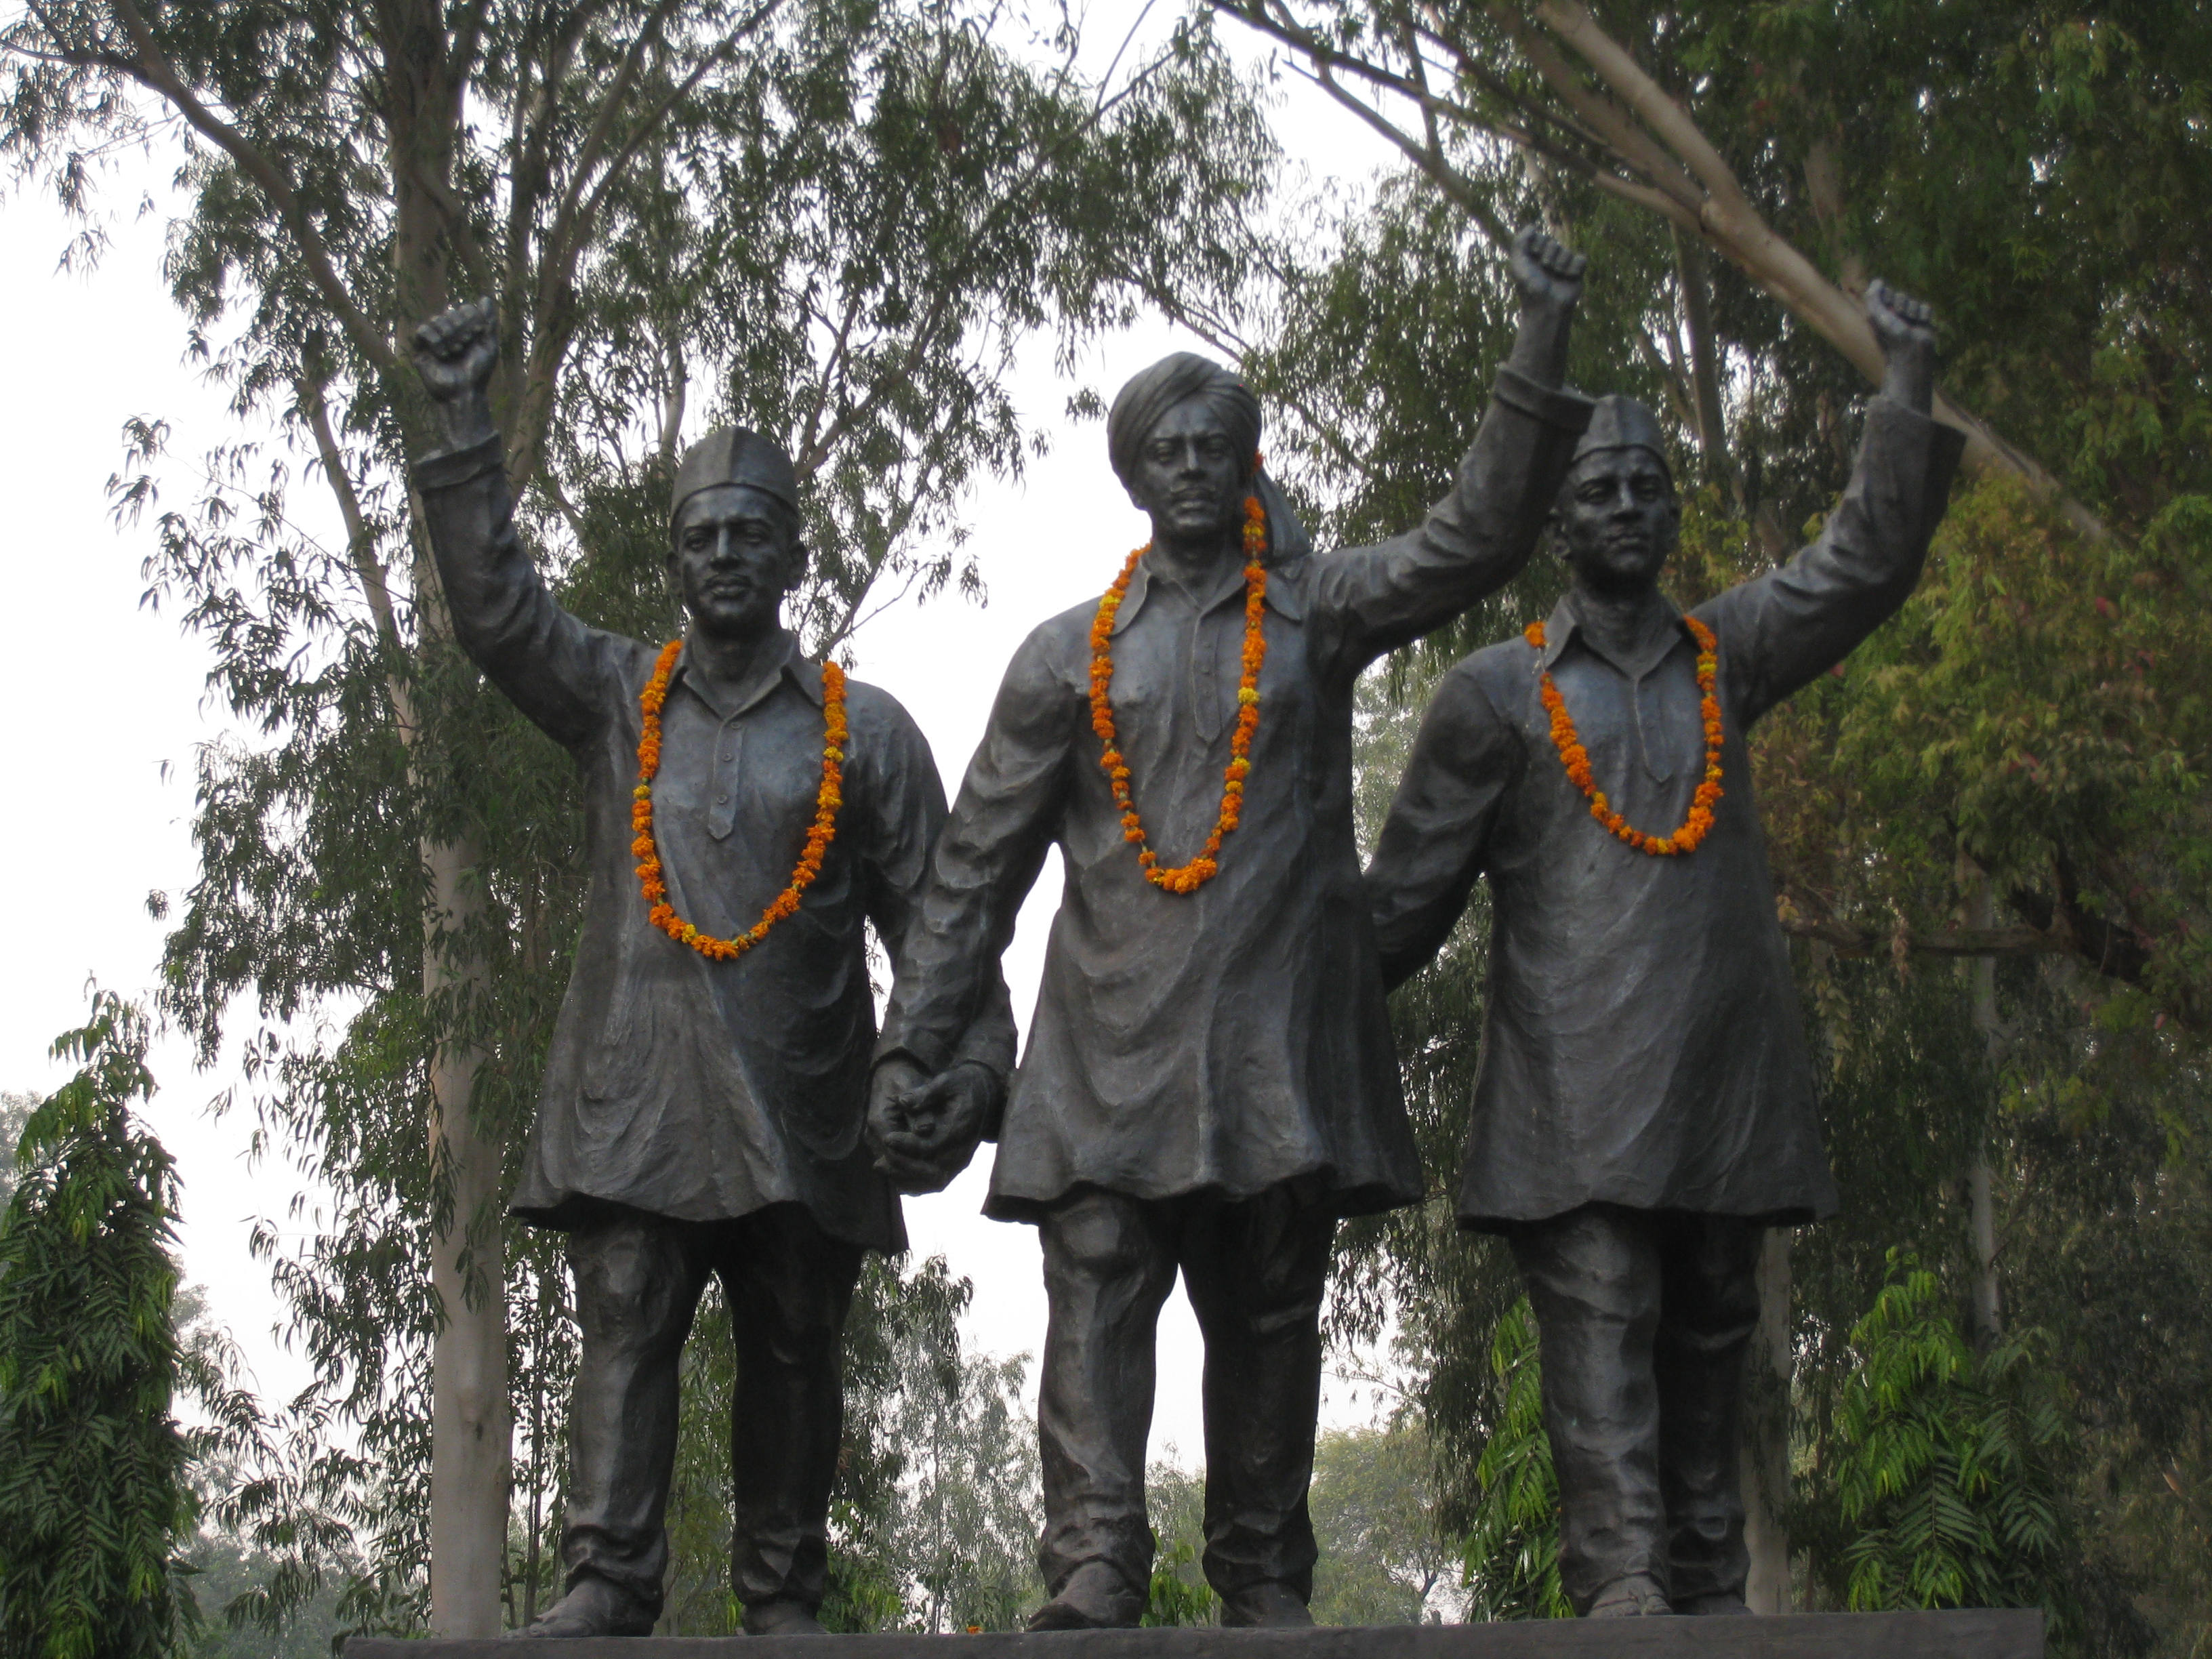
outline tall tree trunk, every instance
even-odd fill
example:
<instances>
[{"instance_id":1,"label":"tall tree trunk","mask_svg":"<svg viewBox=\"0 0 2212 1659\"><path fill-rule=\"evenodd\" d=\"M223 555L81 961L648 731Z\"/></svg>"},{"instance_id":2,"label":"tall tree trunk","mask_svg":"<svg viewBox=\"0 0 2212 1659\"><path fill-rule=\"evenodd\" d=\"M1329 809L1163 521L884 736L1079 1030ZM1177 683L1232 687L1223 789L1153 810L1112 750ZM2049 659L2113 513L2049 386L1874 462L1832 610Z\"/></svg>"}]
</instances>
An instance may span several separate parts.
<instances>
[{"instance_id":1,"label":"tall tree trunk","mask_svg":"<svg viewBox=\"0 0 2212 1659\"><path fill-rule=\"evenodd\" d=\"M1757 1276L1760 1311L1748 1356L1741 1448L1741 1476L1746 1510L1746 1541L1750 1558L1746 1601L1753 1613L1785 1613L1792 1610L1790 1552L1785 1521L1790 1484L1790 1419L1794 1359L1790 1229L1769 1227L1762 1242Z\"/></svg>"},{"instance_id":2,"label":"tall tree trunk","mask_svg":"<svg viewBox=\"0 0 2212 1659\"><path fill-rule=\"evenodd\" d=\"M442 1042L432 1062L431 1158L451 1179L451 1218L432 1243L432 1280L441 1310L432 1362L434 1396L431 1497L432 1633L450 1638L494 1638L501 1630L513 1425L507 1384L501 1146L478 1132L470 1115L478 1054L470 1043ZM459 929L473 919L481 906L476 852L465 843L425 846L434 909L423 963L426 994L467 1000L471 972L453 963L435 933L442 926Z\"/></svg>"},{"instance_id":3,"label":"tall tree trunk","mask_svg":"<svg viewBox=\"0 0 2212 1659\"><path fill-rule=\"evenodd\" d=\"M1970 1304L1971 1337L1977 1349L1985 1352L1995 1346L2002 1334L2001 1312L1990 1144L1994 1125L1986 1120L1978 1131L1966 1174L1972 1271ZM1993 1074L2002 1059L2004 1035L1996 1014L1994 957L1970 957L1965 966L1969 981L1972 1021L1985 1045ZM1993 902L1986 875L1976 869L1968 885L1969 925L1985 930L1993 927Z\"/></svg>"}]
</instances>

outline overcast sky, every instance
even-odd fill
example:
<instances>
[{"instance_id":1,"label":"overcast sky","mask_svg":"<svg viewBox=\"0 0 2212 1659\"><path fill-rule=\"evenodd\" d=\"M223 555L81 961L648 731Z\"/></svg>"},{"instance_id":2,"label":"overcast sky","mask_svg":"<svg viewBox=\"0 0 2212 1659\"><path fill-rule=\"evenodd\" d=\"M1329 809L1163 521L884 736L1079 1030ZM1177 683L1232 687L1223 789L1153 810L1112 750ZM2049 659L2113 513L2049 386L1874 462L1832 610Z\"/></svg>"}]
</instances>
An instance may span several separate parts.
<instances>
[{"instance_id":1,"label":"overcast sky","mask_svg":"<svg viewBox=\"0 0 2212 1659\"><path fill-rule=\"evenodd\" d=\"M88 981L133 996L151 992L165 929L147 911L149 892L182 895L195 874L188 830L195 749L228 732L204 685L209 655L170 613L141 605L151 528L114 524L106 486L122 463L121 426L130 416L160 416L173 428L167 498L190 497L191 459L236 434L221 395L182 360L186 331L159 279L173 157L125 158L102 188L113 244L91 273L57 270L73 228L40 196L20 193L0 202L0 314L10 319L12 384L0 406L0 459L14 546L0 566L0 769L10 808L1 817L0 1090L48 1091L66 1075L46 1054L53 1036L82 1020ZM989 598L981 607L955 597L890 609L854 640L858 674L901 698L929 738L950 793L978 737L1004 665L1031 626L1100 592L1146 528L1109 471L1101 426L1065 422L1068 392L1043 344L1026 354L1016 391L1024 415L1053 439L1022 483L986 483L966 509ZM264 1394L279 1398L307 1381L306 1366L283 1346L266 1269L246 1252L251 1218L284 1217L300 1182L283 1163L250 1161L251 1112L210 1113L208 1104L236 1080L233 1059L198 1073L182 1042L164 1036L152 1059L162 1090L149 1115L182 1173L185 1268L244 1346ZM969 1339L995 1352L1037 1352L1045 1306L1034 1230L981 1218L986 1163L982 1160L946 1193L906 1205L915 1251L942 1255L976 1286ZM1200 1463L1198 1333L1180 1289L1163 1320L1154 1453ZM1374 136L1316 94L1294 93L1279 129L1315 176L1358 183L1384 161ZM1103 395L1165 351L1201 345L1156 322L1103 342L1080 370ZM1060 880L1056 854L1038 882L1006 965L1024 1026ZM1094 6L1091 40L1116 45L1139 8L1130 0ZM1369 1401L1332 1382L1327 1419L1365 1421Z\"/></svg>"}]
</instances>

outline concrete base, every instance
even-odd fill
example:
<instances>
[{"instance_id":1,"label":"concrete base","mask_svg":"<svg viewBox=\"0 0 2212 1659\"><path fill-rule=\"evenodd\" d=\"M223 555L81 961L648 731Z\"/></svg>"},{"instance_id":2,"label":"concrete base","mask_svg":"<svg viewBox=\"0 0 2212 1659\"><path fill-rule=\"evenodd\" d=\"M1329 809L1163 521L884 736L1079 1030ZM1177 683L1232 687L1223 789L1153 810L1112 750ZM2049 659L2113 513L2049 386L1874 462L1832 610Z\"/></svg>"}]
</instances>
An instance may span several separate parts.
<instances>
[{"instance_id":1,"label":"concrete base","mask_svg":"<svg viewBox=\"0 0 2212 1659\"><path fill-rule=\"evenodd\" d=\"M351 1639L344 1659L2043 1659L2043 1615L2033 1610L1966 1610L1948 1612L1705 1618L1658 1618L1265 1631L1192 1628L931 1637L903 1634L829 1637L587 1638L565 1641Z\"/></svg>"}]
</instances>

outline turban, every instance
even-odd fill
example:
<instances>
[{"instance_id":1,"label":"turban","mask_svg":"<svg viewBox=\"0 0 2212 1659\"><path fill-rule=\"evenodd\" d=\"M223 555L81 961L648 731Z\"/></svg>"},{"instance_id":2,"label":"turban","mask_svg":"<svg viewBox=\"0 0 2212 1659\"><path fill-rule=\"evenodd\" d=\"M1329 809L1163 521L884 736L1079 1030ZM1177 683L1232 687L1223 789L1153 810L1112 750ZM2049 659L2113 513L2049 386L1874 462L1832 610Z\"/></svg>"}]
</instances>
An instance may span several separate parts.
<instances>
[{"instance_id":1,"label":"turban","mask_svg":"<svg viewBox=\"0 0 2212 1659\"><path fill-rule=\"evenodd\" d=\"M672 524L688 498L702 490L726 483L750 487L774 497L795 514L798 507L795 473L789 456L781 446L744 428L722 428L711 432L686 451L678 466L672 494L670 514Z\"/></svg>"},{"instance_id":2,"label":"turban","mask_svg":"<svg viewBox=\"0 0 2212 1659\"><path fill-rule=\"evenodd\" d=\"M1204 399L1216 413L1234 447L1244 454L1257 452L1263 425L1258 399L1231 370L1195 353L1173 353L1131 379L1116 395L1107 417L1107 431L1110 463L1125 486L1131 483L1142 447L1167 412L1190 398ZM1268 516L1268 562L1280 565L1310 550L1307 535L1276 483L1263 470L1255 471L1252 489Z\"/></svg>"},{"instance_id":3,"label":"turban","mask_svg":"<svg viewBox=\"0 0 2212 1659\"><path fill-rule=\"evenodd\" d=\"M1589 424L1574 447L1570 465L1593 453L1640 447L1652 453L1673 477L1662 433L1653 415L1640 401L1621 394L1611 394L1596 401Z\"/></svg>"}]
</instances>

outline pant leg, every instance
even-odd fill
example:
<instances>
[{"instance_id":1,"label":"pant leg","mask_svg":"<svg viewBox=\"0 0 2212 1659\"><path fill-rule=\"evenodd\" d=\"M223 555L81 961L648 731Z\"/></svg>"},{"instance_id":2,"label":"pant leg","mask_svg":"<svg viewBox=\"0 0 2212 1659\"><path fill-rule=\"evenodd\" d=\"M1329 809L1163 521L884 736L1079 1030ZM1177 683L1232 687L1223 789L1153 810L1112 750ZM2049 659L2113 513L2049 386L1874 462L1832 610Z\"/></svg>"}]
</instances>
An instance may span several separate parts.
<instances>
[{"instance_id":1,"label":"pant leg","mask_svg":"<svg viewBox=\"0 0 2212 1659\"><path fill-rule=\"evenodd\" d=\"M1748 1346L1759 1314L1756 1269L1763 1227L1738 1217L1687 1215L1671 1218L1661 1237L1661 1314L1654 1352L1660 1417L1659 1471L1668 1527L1672 1598L1680 1604L1698 1595L1743 1595L1749 1571L1739 1463L1739 1430Z\"/></svg>"},{"instance_id":2,"label":"pant leg","mask_svg":"<svg viewBox=\"0 0 2212 1659\"><path fill-rule=\"evenodd\" d=\"M1154 1544L1145 1507L1144 1465L1154 1395L1156 1322L1176 1272L1164 1206L1097 1189L1085 1189L1051 1209L1038 1224L1049 1311L1041 1377L1038 1412L1045 1522L1037 1559L1048 1589L1056 1595L1079 1565L1092 1560L1109 1560L1141 1595L1149 1583Z\"/></svg>"},{"instance_id":3,"label":"pant leg","mask_svg":"<svg viewBox=\"0 0 2212 1659\"><path fill-rule=\"evenodd\" d=\"M580 1344L570 1413L571 1470L567 1518L560 1547L568 1589L589 1575L613 1583L657 1618L668 1548L664 1523L677 1436L678 1360L705 1281L707 1264L692 1228L641 1213L621 1211L571 1232L568 1243Z\"/></svg>"},{"instance_id":4,"label":"pant leg","mask_svg":"<svg viewBox=\"0 0 2212 1659\"><path fill-rule=\"evenodd\" d=\"M717 1259L732 1316L737 1370L732 1424L733 1519L731 1583L747 1606L781 1598L818 1608L826 1588L828 1510L842 1437L842 1336L864 1253L860 1246L829 1237L803 1206L785 1203L756 1212L721 1230Z\"/></svg>"},{"instance_id":5,"label":"pant leg","mask_svg":"<svg viewBox=\"0 0 2212 1659\"><path fill-rule=\"evenodd\" d=\"M1578 1613L1586 1613L1600 1591L1623 1577L1642 1573L1667 1586L1668 1557L1658 1464L1660 1413L1654 1371L1654 1344L1660 1313L1660 1270L1652 1217L1609 1206L1589 1206L1516 1231L1510 1242L1529 1293L1540 1336L1544 1413L1561 1502L1560 1559L1563 1588Z\"/></svg>"},{"instance_id":6,"label":"pant leg","mask_svg":"<svg viewBox=\"0 0 2212 1659\"><path fill-rule=\"evenodd\" d=\"M1323 1352L1319 1317L1335 1226L1334 1213L1300 1202L1288 1188L1279 1188L1248 1201L1198 1206L1188 1216L1180 1243L1186 1285L1205 1340L1203 1397L1206 1463L1205 1569L1209 1583L1224 1597L1274 1581L1310 1599L1316 1548L1308 1507Z\"/></svg>"}]
</instances>

